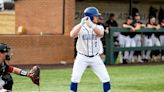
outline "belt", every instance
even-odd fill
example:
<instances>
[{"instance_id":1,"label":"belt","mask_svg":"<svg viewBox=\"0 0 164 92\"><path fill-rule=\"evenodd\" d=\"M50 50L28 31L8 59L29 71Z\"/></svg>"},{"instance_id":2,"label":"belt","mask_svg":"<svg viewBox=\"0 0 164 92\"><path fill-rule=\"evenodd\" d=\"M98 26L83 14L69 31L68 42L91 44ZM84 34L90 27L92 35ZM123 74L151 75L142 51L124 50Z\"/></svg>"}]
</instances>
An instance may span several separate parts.
<instances>
[{"instance_id":1,"label":"belt","mask_svg":"<svg viewBox=\"0 0 164 92\"><path fill-rule=\"evenodd\" d=\"M91 57L89 58L96 56L98 53L94 55L88 56L90 55L86 55L82 53L80 53L78 51L78 53L87 57Z\"/></svg>"}]
</instances>

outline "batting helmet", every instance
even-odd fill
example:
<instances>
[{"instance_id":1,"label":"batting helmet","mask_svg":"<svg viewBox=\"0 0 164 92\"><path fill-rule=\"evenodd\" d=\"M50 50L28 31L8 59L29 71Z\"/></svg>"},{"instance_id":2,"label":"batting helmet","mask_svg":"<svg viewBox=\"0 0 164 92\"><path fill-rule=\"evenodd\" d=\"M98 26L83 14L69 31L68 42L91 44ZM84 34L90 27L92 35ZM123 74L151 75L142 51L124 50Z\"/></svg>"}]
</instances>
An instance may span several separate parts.
<instances>
[{"instance_id":1,"label":"batting helmet","mask_svg":"<svg viewBox=\"0 0 164 92\"><path fill-rule=\"evenodd\" d=\"M93 20L93 16L100 16L102 14L98 12L100 11L95 7L87 7L84 11L84 16L86 16L90 17L91 20Z\"/></svg>"}]
</instances>

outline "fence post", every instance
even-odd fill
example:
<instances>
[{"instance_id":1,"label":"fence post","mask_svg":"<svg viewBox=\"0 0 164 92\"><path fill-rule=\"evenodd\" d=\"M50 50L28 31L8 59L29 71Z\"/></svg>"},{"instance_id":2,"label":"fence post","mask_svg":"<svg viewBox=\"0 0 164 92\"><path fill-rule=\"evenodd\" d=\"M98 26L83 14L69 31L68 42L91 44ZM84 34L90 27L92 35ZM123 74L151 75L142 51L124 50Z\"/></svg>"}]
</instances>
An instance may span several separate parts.
<instances>
[{"instance_id":1,"label":"fence post","mask_svg":"<svg viewBox=\"0 0 164 92\"><path fill-rule=\"evenodd\" d=\"M114 47L113 42L114 42L113 39L113 33L114 33L111 27L109 30L109 34L107 34L105 39L106 41L105 40L106 44L106 55L105 64L113 64L114 60L113 59L113 52L114 54L113 49L113 45Z\"/></svg>"}]
</instances>

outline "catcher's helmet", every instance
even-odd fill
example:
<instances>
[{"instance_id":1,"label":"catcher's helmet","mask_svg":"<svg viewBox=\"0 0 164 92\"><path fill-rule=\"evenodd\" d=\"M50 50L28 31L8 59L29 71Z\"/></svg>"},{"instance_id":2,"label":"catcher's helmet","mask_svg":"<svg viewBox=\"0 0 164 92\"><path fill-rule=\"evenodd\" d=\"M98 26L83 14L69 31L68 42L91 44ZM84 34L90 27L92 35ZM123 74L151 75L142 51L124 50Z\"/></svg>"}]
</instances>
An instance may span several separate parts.
<instances>
[{"instance_id":1,"label":"catcher's helmet","mask_svg":"<svg viewBox=\"0 0 164 92\"><path fill-rule=\"evenodd\" d=\"M7 52L7 54L10 50L10 48L7 44L1 43L0 43L0 52L5 53L3 52Z\"/></svg>"},{"instance_id":2,"label":"catcher's helmet","mask_svg":"<svg viewBox=\"0 0 164 92\"><path fill-rule=\"evenodd\" d=\"M84 16L86 16L90 17L91 20L93 20L93 16L100 16L102 14L98 12L100 11L95 7L87 7L84 11Z\"/></svg>"},{"instance_id":3,"label":"catcher's helmet","mask_svg":"<svg viewBox=\"0 0 164 92\"><path fill-rule=\"evenodd\" d=\"M7 44L1 43L0 44L0 52L3 53L7 53L6 56L6 60L10 60L11 58L11 56L9 52L10 52L10 48Z\"/></svg>"}]
</instances>

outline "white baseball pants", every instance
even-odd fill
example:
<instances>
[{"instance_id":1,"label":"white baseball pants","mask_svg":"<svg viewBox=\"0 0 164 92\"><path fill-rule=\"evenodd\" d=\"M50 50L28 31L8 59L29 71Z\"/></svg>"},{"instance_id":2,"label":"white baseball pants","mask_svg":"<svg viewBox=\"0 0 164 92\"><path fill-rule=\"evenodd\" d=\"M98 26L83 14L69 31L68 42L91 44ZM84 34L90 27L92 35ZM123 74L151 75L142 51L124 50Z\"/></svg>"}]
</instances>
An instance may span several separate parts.
<instances>
[{"instance_id":1,"label":"white baseball pants","mask_svg":"<svg viewBox=\"0 0 164 92\"><path fill-rule=\"evenodd\" d=\"M99 55L97 55L93 57L87 57L83 55L79 54L77 54L73 67L72 76L71 81L77 83L79 83L84 72L87 67L89 66L92 70L99 78L103 83L105 82L109 82L110 80L110 78L107 71L105 66L102 60Z\"/></svg>"}]
</instances>

